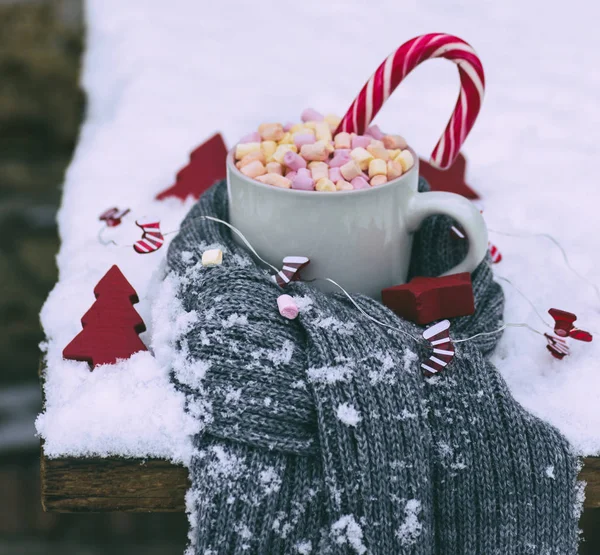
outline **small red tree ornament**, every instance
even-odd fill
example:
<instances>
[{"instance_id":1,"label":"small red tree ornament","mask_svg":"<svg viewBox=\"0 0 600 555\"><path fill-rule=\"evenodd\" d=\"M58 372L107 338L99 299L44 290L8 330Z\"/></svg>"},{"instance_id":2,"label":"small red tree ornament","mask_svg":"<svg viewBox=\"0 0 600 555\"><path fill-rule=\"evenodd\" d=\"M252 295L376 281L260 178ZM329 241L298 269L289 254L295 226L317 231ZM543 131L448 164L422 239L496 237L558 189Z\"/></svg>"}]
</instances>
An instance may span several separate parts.
<instances>
[{"instance_id":1,"label":"small red tree ornament","mask_svg":"<svg viewBox=\"0 0 600 555\"><path fill-rule=\"evenodd\" d=\"M119 359L127 359L137 352L148 350L137 334L147 329L141 317L133 307L139 300L136 292L117 266L114 264L94 288L94 294L97 300L81 319L83 330L63 349L63 357L66 359L89 362L91 369L102 364L113 364Z\"/></svg>"}]
</instances>

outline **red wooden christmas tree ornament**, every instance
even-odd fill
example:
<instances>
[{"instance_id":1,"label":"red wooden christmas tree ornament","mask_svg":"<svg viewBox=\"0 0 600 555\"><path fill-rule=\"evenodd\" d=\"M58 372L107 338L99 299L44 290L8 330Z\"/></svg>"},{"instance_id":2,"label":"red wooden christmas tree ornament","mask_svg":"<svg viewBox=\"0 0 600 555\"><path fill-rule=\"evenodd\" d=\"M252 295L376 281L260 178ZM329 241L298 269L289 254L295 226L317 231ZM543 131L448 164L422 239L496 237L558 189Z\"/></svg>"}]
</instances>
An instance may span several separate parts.
<instances>
[{"instance_id":1,"label":"red wooden christmas tree ornament","mask_svg":"<svg viewBox=\"0 0 600 555\"><path fill-rule=\"evenodd\" d=\"M480 198L477 192L470 188L465 181L466 171L466 160L463 154L460 153L453 164L446 170L441 170L433 167L426 161L420 158L419 167L419 174L426 179L431 187L431 191L443 191L455 193L463 196L471 200Z\"/></svg>"},{"instance_id":2,"label":"red wooden christmas tree ornament","mask_svg":"<svg viewBox=\"0 0 600 555\"><path fill-rule=\"evenodd\" d=\"M81 320L83 329L62 351L65 359L89 362L91 369L102 364L114 364L119 359L127 359L137 352L148 350L137 334L146 330L143 320L132 305L139 302L137 293L116 265L114 264L94 288L94 294L97 299Z\"/></svg>"},{"instance_id":3,"label":"red wooden christmas tree ornament","mask_svg":"<svg viewBox=\"0 0 600 555\"><path fill-rule=\"evenodd\" d=\"M471 279L470 273L466 272L447 276L430 278L426 277L415 277L409 283L388 288L382 290L382 303L401 317L421 325L425 325L437 320L469 315L473 314L475 310Z\"/></svg>"},{"instance_id":4,"label":"red wooden christmas tree ornament","mask_svg":"<svg viewBox=\"0 0 600 555\"><path fill-rule=\"evenodd\" d=\"M156 196L157 200L162 200L168 197L176 197L184 200L189 196L199 198L201 194L216 182L226 178L226 164L227 148L221 135L217 133L194 150L190 156L190 163L178 172L175 184Z\"/></svg>"}]
</instances>

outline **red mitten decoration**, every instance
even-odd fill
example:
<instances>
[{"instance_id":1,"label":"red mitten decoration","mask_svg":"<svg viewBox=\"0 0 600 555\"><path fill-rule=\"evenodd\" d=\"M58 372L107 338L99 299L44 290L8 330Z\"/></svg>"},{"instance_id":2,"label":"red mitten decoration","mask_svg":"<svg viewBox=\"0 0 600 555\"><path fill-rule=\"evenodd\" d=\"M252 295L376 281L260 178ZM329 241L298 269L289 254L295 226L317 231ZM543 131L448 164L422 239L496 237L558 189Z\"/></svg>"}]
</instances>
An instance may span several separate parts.
<instances>
[{"instance_id":1,"label":"red mitten decoration","mask_svg":"<svg viewBox=\"0 0 600 555\"><path fill-rule=\"evenodd\" d=\"M426 362L420 364L425 375L429 377L438 373L446 368L453 358L455 353L454 346L449 335L450 322L446 319L424 330L423 336L430 344L433 348L433 352Z\"/></svg>"},{"instance_id":2,"label":"red mitten decoration","mask_svg":"<svg viewBox=\"0 0 600 555\"><path fill-rule=\"evenodd\" d=\"M189 195L197 199L206 190L216 182L226 178L226 166L227 148L221 135L217 133L194 150L190 156L190 163L177 173L175 184L166 190L157 195L157 200L162 200L168 197L175 197L185 200Z\"/></svg>"},{"instance_id":3,"label":"red mitten decoration","mask_svg":"<svg viewBox=\"0 0 600 555\"><path fill-rule=\"evenodd\" d=\"M419 174L426 179L430 186L432 191L443 191L455 193L463 196L469 199L480 199L479 195L465 183L466 167L466 160L463 154L460 153L453 164L446 170L442 170L435 168L425 160L420 159L419 164Z\"/></svg>"},{"instance_id":4,"label":"red mitten decoration","mask_svg":"<svg viewBox=\"0 0 600 555\"><path fill-rule=\"evenodd\" d=\"M154 222L140 223L136 220L136 225L142 229L142 238L133 245L135 251L140 254L145 254L154 252L161 248L164 243L164 236L160 229L160 222Z\"/></svg>"},{"instance_id":5,"label":"red mitten decoration","mask_svg":"<svg viewBox=\"0 0 600 555\"><path fill-rule=\"evenodd\" d=\"M425 325L437 320L473 314L475 310L471 279L470 273L466 272L447 276L431 278L423 277L415 277L407 284L392 287L382 290L382 303L401 317L421 325Z\"/></svg>"},{"instance_id":6,"label":"red mitten decoration","mask_svg":"<svg viewBox=\"0 0 600 555\"><path fill-rule=\"evenodd\" d=\"M94 294L97 300L81 319L83 329L62 351L65 359L89 362L91 369L102 364L114 364L119 359L127 359L137 352L148 350L137 334L146 330L143 320L132 305L140 301L136 292L115 264L98 283L94 289Z\"/></svg>"},{"instance_id":7,"label":"red mitten decoration","mask_svg":"<svg viewBox=\"0 0 600 555\"><path fill-rule=\"evenodd\" d=\"M300 279L300 271L310 262L309 258L302 256L288 256L283 259L283 266L281 271L279 271L277 275L271 277L280 287L284 287L292 281Z\"/></svg>"},{"instance_id":8,"label":"red mitten decoration","mask_svg":"<svg viewBox=\"0 0 600 555\"><path fill-rule=\"evenodd\" d=\"M121 224L122 218L130 212L130 209L120 210L115 207L105 211L104 213L100 215L99 220L105 222L108 227L115 227Z\"/></svg>"},{"instance_id":9,"label":"red mitten decoration","mask_svg":"<svg viewBox=\"0 0 600 555\"><path fill-rule=\"evenodd\" d=\"M574 326L574 322L577 320L577 316L572 313L553 308L548 311L555 321L554 331L557 336L562 337L570 337L579 341L590 342L593 340L593 336L589 332L579 329Z\"/></svg>"}]
</instances>

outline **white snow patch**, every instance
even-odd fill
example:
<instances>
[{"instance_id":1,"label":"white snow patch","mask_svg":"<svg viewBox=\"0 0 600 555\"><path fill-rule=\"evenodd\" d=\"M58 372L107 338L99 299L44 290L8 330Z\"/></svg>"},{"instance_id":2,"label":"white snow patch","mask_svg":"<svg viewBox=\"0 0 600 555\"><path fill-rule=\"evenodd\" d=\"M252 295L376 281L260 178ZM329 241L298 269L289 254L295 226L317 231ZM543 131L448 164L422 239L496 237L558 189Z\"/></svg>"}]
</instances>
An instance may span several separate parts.
<instances>
[{"instance_id":1,"label":"white snow patch","mask_svg":"<svg viewBox=\"0 0 600 555\"><path fill-rule=\"evenodd\" d=\"M296 304L298 308L300 313L305 313L309 311L313 306L313 300L309 296L305 295L303 296L293 296L293 299Z\"/></svg>"},{"instance_id":2,"label":"white snow patch","mask_svg":"<svg viewBox=\"0 0 600 555\"><path fill-rule=\"evenodd\" d=\"M349 381L353 374L353 368L352 366L341 364L343 365L331 366L325 366L318 368L310 368L307 370L307 374L310 381L326 383L334 383L340 381Z\"/></svg>"},{"instance_id":3,"label":"white snow patch","mask_svg":"<svg viewBox=\"0 0 600 555\"><path fill-rule=\"evenodd\" d=\"M356 324L352 322L343 322L332 316L327 317L321 317L315 320L314 323L315 326L324 329L330 330L337 333L341 335L350 335L356 327Z\"/></svg>"},{"instance_id":4,"label":"white snow patch","mask_svg":"<svg viewBox=\"0 0 600 555\"><path fill-rule=\"evenodd\" d=\"M356 521L353 515L345 515L332 524L331 531L335 542L340 545L348 545L359 555L365 554L367 550L363 543L363 532L361 527Z\"/></svg>"},{"instance_id":5,"label":"white snow patch","mask_svg":"<svg viewBox=\"0 0 600 555\"><path fill-rule=\"evenodd\" d=\"M240 315L236 313L232 313L227 319L220 321L223 328L227 329L231 328L235 326L244 326L248 324L248 320L246 315Z\"/></svg>"},{"instance_id":6,"label":"white snow patch","mask_svg":"<svg viewBox=\"0 0 600 555\"><path fill-rule=\"evenodd\" d=\"M289 340L285 340L281 347L278 349L271 349L259 348L252 352L251 355L255 360L259 360L261 358L265 358L270 361L276 366L283 364L288 364L291 360L294 350L294 346L293 342Z\"/></svg>"},{"instance_id":7,"label":"white snow patch","mask_svg":"<svg viewBox=\"0 0 600 555\"><path fill-rule=\"evenodd\" d=\"M282 484L282 480L274 467L268 467L264 470L260 472L260 481L263 487L265 494L270 494L274 492L278 492Z\"/></svg>"},{"instance_id":8,"label":"white snow patch","mask_svg":"<svg viewBox=\"0 0 600 555\"><path fill-rule=\"evenodd\" d=\"M361 420L360 412L352 405L347 403L343 403L338 406L336 414L338 419L343 423L349 426L356 427Z\"/></svg>"},{"instance_id":9,"label":"white snow patch","mask_svg":"<svg viewBox=\"0 0 600 555\"><path fill-rule=\"evenodd\" d=\"M416 543L421 533L423 526L419 519L419 515L422 509L421 502L415 498L408 500L404 509L404 520L396 532L396 535L404 546L410 546Z\"/></svg>"},{"instance_id":10,"label":"white snow patch","mask_svg":"<svg viewBox=\"0 0 600 555\"><path fill-rule=\"evenodd\" d=\"M549 465L551 466L546 467L545 471L545 475L549 478L554 480L555 478L555 468L553 465Z\"/></svg>"},{"instance_id":11,"label":"white snow patch","mask_svg":"<svg viewBox=\"0 0 600 555\"><path fill-rule=\"evenodd\" d=\"M305 541L297 542L294 546L295 550L301 555L310 555L312 552L312 543L309 539Z\"/></svg>"}]
</instances>

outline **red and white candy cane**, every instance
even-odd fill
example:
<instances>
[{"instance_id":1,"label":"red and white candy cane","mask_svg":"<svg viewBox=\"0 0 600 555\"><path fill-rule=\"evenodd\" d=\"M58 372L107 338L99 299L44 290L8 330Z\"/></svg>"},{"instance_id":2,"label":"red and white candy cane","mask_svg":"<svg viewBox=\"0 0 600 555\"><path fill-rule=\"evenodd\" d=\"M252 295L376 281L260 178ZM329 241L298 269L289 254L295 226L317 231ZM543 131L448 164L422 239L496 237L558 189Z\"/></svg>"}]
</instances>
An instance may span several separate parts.
<instances>
[{"instance_id":1,"label":"red and white candy cane","mask_svg":"<svg viewBox=\"0 0 600 555\"><path fill-rule=\"evenodd\" d=\"M449 335L450 324L449 320L443 320L429 327L423 332L423 336L430 344L433 349L433 352L426 362L421 363L421 367L425 375L429 377L434 375L445 369L452 360L455 352L454 346Z\"/></svg>"},{"instance_id":2,"label":"red and white candy cane","mask_svg":"<svg viewBox=\"0 0 600 555\"><path fill-rule=\"evenodd\" d=\"M154 252L161 248L164 242L164 236L160 229L160 222L155 222L141 223L137 220L135 224L143 230L142 238L133 245L134 250L140 254L145 254Z\"/></svg>"},{"instance_id":3,"label":"red and white candy cane","mask_svg":"<svg viewBox=\"0 0 600 555\"><path fill-rule=\"evenodd\" d=\"M403 44L382 63L362 89L339 124L336 133L343 131L363 134L384 103L399 84L415 67L425 60L437 58L446 58L457 64L461 83L460 93L453 113L442 136L433 151L430 163L437 168L444 169L449 168L459 153L461 147L472 127L480 110L484 94L485 80L482 64L472 47L463 40L455 36L441 33L433 33L417 37Z\"/></svg>"}]
</instances>

